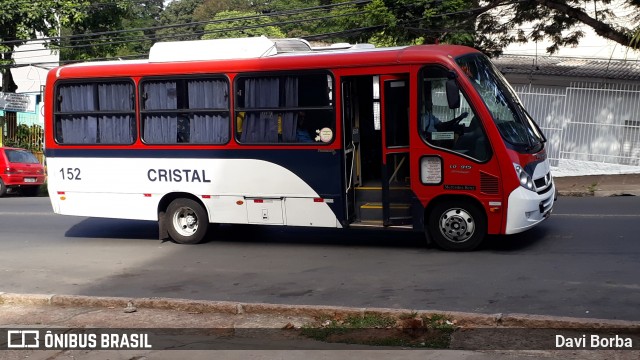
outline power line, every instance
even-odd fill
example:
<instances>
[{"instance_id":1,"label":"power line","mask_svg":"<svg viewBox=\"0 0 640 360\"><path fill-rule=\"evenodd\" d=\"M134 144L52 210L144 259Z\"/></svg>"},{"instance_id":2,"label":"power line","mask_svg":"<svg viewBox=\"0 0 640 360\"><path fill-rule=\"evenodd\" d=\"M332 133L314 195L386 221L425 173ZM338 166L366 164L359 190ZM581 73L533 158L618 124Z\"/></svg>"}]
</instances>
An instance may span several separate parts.
<instances>
[{"instance_id":1,"label":"power line","mask_svg":"<svg viewBox=\"0 0 640 360\"><path fill-rule=\"evenodd\" d=\"M182 27L210 24L229 21L240 20L248 20L266 17L289 15L293 15L306 12L312 10L330 9L336 7L350 5L358 5L370 3L373 0L355 0L345 2L290 10L286 10L248 16L213 20L194 22L179 24L161 25L157 26L119 30L92 33L88 34L78 34L66 36L50 37L36 39L39 41L46 42L95 36L110 35L132 32L149 31ZM30 40L28 39L1 41L0 45L20 44Z\"/></svg>"},{"instance_id":2,"label":"power line","mask_svg":"<svg viewBox=\"0 0 640 360\"><path fill-rule=\"evenodd\" d=\"M248 26L217 29L213 31L205 32L206 31L164 35L148 37L146 36L114 42L94 43L88 46L114 45L112 44L139 42L141 39L150 41L152 40L176 38L191 35L201 35L225 31L240 30L286 24L293 24L302 22L317 21L324 21L335 18L360 15L367 13L366 11L355 12L328 16L310 19L302 19ZM302 36L302 38L309 40L316 40L323 39L360 32L381 29L385 25L378 25L376 26L364 27L320 34ZM407 27L406 25L415 22L427 19L427 17L399 22L398 25L412 30L417 30L425 32L465 32L457 29L431 29L427 30ZM326 7L324 6L306 8L291 10L284 12L276 12L266 15L277 16L284 14L302 14L310 9L316 9ZM247 17L240 17L204 22L207 23L216 23L247 19L253 19L259 16L251 16ZM472 12L481 8L475 8L457 12L437 14L431 17L438 17ZM85 47L88 45L76 45L72 46L63 46L54 50L58 50L68 48L74 48ZM361 3L366 3L370 1L354 1L333 5ZM186 24L176 24L172 26L187 26L194 23L188 23ZM39 49L37 50L25 50L16 52L39 51L43 51ZM144 56L147 54L136 54L132 57L139 57ZM135 30L109 32L112 33L121 33ZM68 61L61 61L61 63L72 62L76 62L79 60L72 60ZM114 59L112 58L100 58L103 59ZM86 60L97 60L95 58Z\"/></svg>"},{"instance_id":3,"label":"power line","mask_svg":"<svg viewBox=\"0 0 640 360\"><path fill-rule=\"evenodd\" d=\"M51 50L69 49L89 47L94 47L132 43L132 42L147 41L178 38L189 35L203 35L229 31L253 29L272 26L295 24L307 22L324 21L337 18L362 15L368 13L367 11L360 11L341 14L324 16L311 19L301 19L285 21L280 21L254 25L230 27L208 31L174 34L159 35L155 34L151 36L138 36L131 39L123 38L117 41L110 40L101 42L95 42L87 44L71 45L57 46ZM12 53L20 53L42 51L42 49L16 50ZM236 21L231 19L224 19L216 22L217 23ZM237 17L232 19L248 19L248 17L244 18Z\"/></svg>"},{"instance_id":4,"label":"power line","mask_svg":"<svg viewBox=\"0 0 640 360\"><path fill-rule=\"evenodd\" d=\"M249 20L264 17L275 17L287 15L297 15L302 14L307 15L312 12L318 10L324 10L340 6L349 5L357 5L368 4L372 0L358 0L346 2L296 9L272 12L264 14L223 19L160 26L132 29L65 36L37 39L43 43L49 39L58 39L85 38L77 41L93 42L86 45L66 45L54 47L58 49L80 48L88 46L101 46L119 44L124 44L139 41L149 41L168 38L177 38L192 35L202 35L207 32L200 32L184 33L171 36L159 36L155 34L152 36L138 36L134 38L118 37L99 43L95 43L96 39L91 37L113 34L119 34L149 30L171 28L186 27L195 25L221 23L239 20ZM283 24L292 24L307 21L320 21L336 17L347 16L351 14L341 14L333 16L328 16L312 19L303 19L295 21L289 21L265 24L258 26L251 26L246 28L257 28L265 26L275 26ZM21 50L13 53L35 51L41 50ZM347 34L351 31L340 31L335 34ZM19 41L21 40L13 41L0 42L0 45ZM238 28L229 28L218 31L229 30L242 30ZM411 22L424 20L425 17L409 21ZM436 3L440 0L433 0L428 3ZM125 40L115 41L118 39L123 39ZM328 32L325 39L329 34Z\"/></svg>"}]
</instances>

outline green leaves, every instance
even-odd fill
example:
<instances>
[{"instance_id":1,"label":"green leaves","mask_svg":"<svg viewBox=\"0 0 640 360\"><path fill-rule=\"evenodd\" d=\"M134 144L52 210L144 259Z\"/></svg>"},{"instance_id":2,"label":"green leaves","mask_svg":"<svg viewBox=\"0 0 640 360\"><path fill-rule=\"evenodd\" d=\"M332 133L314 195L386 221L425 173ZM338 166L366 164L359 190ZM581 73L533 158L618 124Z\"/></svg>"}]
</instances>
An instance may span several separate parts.
<instances>
[{"instance_id":1,"label":"green leaves","mask_svg":"<svg viewBox=\"0 0 640 360\"><path fill-rule=\"evenodd\" d=\"M3 47L2 52L3 65L12 64L11 55L16 47L38 37L57 36L59 27L82 19L90 2L85 1L44 0L30 1L1 0L0 5L0 43ZM4 74L2 87L3 91L12 91L16 87L11 76L7 74L9 66L1 66L0 73Z\"/></svg>"},{"instance_id":2,"label":"green leaves","mask_svg":"<svg viewBox=\"0 0 640 360\"><path fill-rule=\"evenodd\" d=\"M245 11L223 11L216 14L213 19L217 22L211 23L206 25L204 31L203 39L230 38L251 37L263 35L270 38L281 38L285 37L285 33L280 28L276 26L272 19L262 16L257 13Z\"/></svg>"}]
</instances>

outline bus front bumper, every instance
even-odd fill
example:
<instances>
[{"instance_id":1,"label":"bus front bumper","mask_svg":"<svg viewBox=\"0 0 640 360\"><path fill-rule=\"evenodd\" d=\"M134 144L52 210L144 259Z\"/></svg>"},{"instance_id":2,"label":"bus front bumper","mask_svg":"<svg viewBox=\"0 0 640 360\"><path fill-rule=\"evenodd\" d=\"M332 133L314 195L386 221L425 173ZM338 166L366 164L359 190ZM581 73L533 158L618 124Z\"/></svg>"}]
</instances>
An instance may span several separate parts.
<instances>
[{"instance_id":1,"label":"bus front bumper","mask_svg":"<svg viewBox=\"0 0 640 360\"><path fill-rule=\"evenodd\" d=\"M535 192L530 191L522 187L518 187L509 195L507 217L505 234L513 234L525 231L535 226L550 216L553 208L556 193L555 184L552 184L552 188L541 195Z\"/></svg>"}]
</instances>

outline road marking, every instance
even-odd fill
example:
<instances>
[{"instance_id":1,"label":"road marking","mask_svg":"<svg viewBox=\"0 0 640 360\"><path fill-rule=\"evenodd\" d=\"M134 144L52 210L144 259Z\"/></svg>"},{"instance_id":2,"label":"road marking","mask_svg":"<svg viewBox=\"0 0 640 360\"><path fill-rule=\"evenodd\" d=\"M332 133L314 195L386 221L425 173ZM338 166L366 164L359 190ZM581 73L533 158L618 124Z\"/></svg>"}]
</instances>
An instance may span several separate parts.
<instances>
[{"instance_id":1,"label":"road marking","mask_svg":"<svg viewBox=\"0 0 640 360\"><path fill-rule=\"evenodd\" d=\"M56 215L52 212L0 212L0 216L11 215L17 215L21 216L28 215L45 216L50 215Z\"/></svg>"}]
</instances>

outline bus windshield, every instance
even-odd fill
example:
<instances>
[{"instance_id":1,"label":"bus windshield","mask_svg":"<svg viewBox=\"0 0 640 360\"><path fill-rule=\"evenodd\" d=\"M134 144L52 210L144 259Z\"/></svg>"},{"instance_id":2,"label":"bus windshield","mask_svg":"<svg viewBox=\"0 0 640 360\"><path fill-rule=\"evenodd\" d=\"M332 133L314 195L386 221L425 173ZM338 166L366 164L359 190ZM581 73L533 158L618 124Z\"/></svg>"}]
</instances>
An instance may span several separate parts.
<instances>
[{"instance_id":1,"label":"bus windshield","mask_svg":"<svg viewBox=\"0 0 640 360\"><path fill-rule=\"evenodd\" d=\"M457 58L456 62L467 75L490 111L502 137L507 143L512 145L514 150L522 152L536 152L541 150L543 144L546 140L540 129L527 112L514 91L502 75L484 55L478 54L471 54Z\"/></svg>"}]
</instances>

